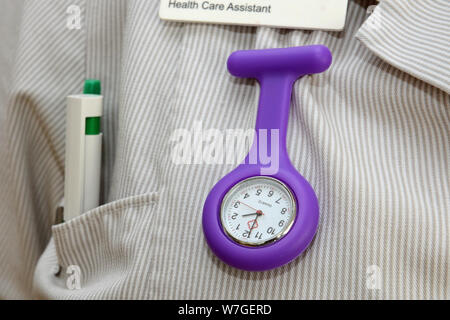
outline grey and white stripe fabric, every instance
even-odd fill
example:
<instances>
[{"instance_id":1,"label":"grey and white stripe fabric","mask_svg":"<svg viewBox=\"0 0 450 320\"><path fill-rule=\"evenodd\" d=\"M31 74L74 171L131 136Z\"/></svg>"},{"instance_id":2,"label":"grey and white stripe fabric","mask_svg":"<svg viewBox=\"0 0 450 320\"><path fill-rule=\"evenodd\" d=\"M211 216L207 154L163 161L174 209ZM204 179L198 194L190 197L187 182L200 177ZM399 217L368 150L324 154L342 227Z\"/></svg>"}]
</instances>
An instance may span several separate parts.
<instances>
[{"instance_id":1,"label":"grey and white stripe fabric","mask_svg":"<svg viewBox=\"0 0 450 320\"><path fill-rule=\"evenodd\" d=\"M357 37L374 53L390 64L408 73L445 91L450 94L450 68L449 64L450 58L449 42L450 28L450 13L448 0L424 0L418 1L396 0L394 1L382 1L364 25L359 29Z\"/></svg>"},{"instance_id":2,"label":"grey and white stripe fabric","mask_svg":"<svg viewBox=\"0 0 450 320\"><path fill-rule=\"evenodd\" d=\"M153 0L41 0L24 2L20 35L8 103L2 107L0 163L0 298L91 299L449 299L449 158L448 123L450 63L448 53L450 3L446 1L381 1L373 14L383 17L380 27L372 16L366 21L366 8L377 1L349 1L347 24L344 32L307 31L163 22L158 17L159 1ZM257 273L241 271L225 265L212 254L204 240L201 228L202 205L211 187L235 166L222 164L173 164L171 134L178 128L192 129L199 120L205 129L254 128L259 88L253 80L239 80L226 73L226 59L233 50L293 46L326 44L333 54L333 66L323 74L305 77L295 83L288 130L288 148L293 164L311 183L318 196L321 213L319 230L310 248L295 261L279 269ZM65 96L81 91L84 78L99 78L103 83L105 99L102 129L105 138L102 197L105 204L63 224L53 225L56 209L63 197ZM66 10L71 4L81 7L81 29L66 29ZM76 264L81 272L81 289L73 290L67 287L68 267ZM381 282L379 287L370 287L371 270L375 270Z\"/></svg>"}]
</instances>

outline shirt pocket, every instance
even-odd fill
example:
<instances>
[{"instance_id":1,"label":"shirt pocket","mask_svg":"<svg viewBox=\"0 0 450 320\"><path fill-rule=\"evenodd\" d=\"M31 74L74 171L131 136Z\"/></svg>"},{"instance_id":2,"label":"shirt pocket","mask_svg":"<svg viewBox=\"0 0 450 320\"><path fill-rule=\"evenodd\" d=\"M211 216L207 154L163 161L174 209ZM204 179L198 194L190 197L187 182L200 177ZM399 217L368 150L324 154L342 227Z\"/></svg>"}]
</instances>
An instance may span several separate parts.
<instances>
[{"instance_id":1,"label":"shirt pocket","mask_svg":"<svg viewBox=\"0 0 450 320\"><path fill-rule=\"evenodd\" d=\"M138 261L147 254L151 247L141 244L150 242L155 231L152 222L155 208L158 201L158 192L129 197L112 202L91 210L75 218L52 227L55 254L61 271L55 276L65 278L66 281L49 283L47 285L64 285L68 288L58 288L55 292L63 295L55 298L64 298L65 289L67 294L76 295L81 298L116 297L131 283L130 279L139 266Z\"/></svg>"}]
</instances>

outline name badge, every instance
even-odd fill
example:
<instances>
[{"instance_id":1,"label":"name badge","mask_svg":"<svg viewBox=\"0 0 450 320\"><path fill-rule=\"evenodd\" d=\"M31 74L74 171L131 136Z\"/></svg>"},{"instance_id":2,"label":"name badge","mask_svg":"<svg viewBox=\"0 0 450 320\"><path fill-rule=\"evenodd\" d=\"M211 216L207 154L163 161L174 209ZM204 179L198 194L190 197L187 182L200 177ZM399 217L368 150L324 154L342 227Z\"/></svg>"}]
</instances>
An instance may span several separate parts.
<instances>
[{"instance_id":1,"label":"name badge","mask_svg":"<svg viewBox=\"0 0 450 320\"><path fill-rule=\"evenodd\" d=\"M197 0L186 1L182 0L161 0L160 11L160 18L164 20L188 22L239 25L258 26L266 26L280 28L300 29L311 30L328 30L335 31L344 30L348 0L228 0L211 0L209 1Z\"/></svg>"}]
</instances>

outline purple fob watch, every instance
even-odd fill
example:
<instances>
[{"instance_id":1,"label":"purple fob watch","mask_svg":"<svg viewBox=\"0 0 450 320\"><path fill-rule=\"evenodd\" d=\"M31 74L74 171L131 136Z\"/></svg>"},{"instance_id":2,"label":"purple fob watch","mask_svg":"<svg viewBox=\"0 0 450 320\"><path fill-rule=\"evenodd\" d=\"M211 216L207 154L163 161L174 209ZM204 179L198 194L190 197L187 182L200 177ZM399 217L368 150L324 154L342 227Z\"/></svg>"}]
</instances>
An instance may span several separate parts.
<instances>
[{"instance_id":1,"label":"purple fob watch","mask_svg":"<svg viewBox=\"0 0 450 320\"><path fill-rule=\"evenodd\" d=\"M260 94L256 125L256 134L251 148L243 163L220 180L209 193L203 208L203 229L206 240L213 252L224 262L236 268L252 271L264 271L284 265L294 259L302 253L313 239L318 225L319 211L317 198L311 186L296 170L289 159L286 147L286 136L292 87L296 80L304 75L324 72L330 66L332 58L328 48L321 45L274 49L237 51L231 54L228 60L228 70L232 75L243 78L256 78L260 85ZM275 161L268 163L266 154L270 154Z\"/></svg>"}]
</instances>

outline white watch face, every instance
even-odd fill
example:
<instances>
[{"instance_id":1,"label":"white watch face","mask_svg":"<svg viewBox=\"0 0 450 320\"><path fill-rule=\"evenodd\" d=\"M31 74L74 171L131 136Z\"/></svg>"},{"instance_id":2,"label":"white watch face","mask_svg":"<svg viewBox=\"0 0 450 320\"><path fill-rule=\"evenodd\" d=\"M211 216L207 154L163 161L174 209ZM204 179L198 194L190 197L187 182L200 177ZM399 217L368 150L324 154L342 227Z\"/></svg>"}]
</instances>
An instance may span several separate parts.
<instances>
[{"instance_id":1,"label":"white watch face","mask_svg":"<svg viewBox=\"0 0 450 320\"><path fill-rule=\"evenodd\" d=\"M249 178L240 182L228 191L223 200L221 210L221 223L227 235L240 244L251 246L260 246L279 239L283 237L289 230L294 220L296 213L296 208L294 198L292 193L286 185L277 179L262 176Z\"/></svg>"}]
</instances>

